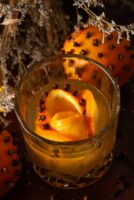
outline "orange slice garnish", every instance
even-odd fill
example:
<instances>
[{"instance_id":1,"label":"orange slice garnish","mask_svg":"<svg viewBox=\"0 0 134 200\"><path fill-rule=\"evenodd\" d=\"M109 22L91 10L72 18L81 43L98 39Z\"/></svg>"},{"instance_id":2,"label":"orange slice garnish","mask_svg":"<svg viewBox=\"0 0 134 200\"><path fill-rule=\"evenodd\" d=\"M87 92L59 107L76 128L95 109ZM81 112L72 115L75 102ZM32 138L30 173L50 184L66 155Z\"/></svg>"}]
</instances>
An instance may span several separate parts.
<instances>
[{"instance_id":1,"label":"orange slice garnish","mask_svg":"<svg viewBox=\"0 0 134 200\"><path fill-rule=\"evenodd\" d=\"M42 137L50 140L57 141L73 141L85 139L94 135L96 131L96 126L98 118L98 108L94 97L91 91L87 90L81 90L79 91L77 96L74 96L70 93L61 89L54 89L49 92L49 93L46 99L45 104L45 108L46 108L43 114L47 118L44 120L39 120L40 115L36 121L35 123L36 125L36 133ZM47 128L43 125L48 123L51 127ZM80 99L81 100L85 99L85 103L83 104L80 103Z\"/></svg>"},{"instance_id":2,"label":"orange slice garnish","mask_svg":"<svg viewBox=\"0 0 134 200\"><path fill-rule=\"evenodd\" d=\"M39 134L38 135L42 137L43 138L54 141L59 142L72 141L71 139L67 138L63 135L53 130L44 130L46 131L42 130L39 126L37 127L36 128L35 132Z\"/></svg>"},{"instance_id":3,"label":"orange slice garnish","mask_svg":"<svg viewBox=\"0 0 134 200\"><path fill-rule=\"evenodd\" d=\"M46 109L49 114L51 117L58 112L66 111L70 111L75 112L82 114L82 109L77 100L74 96L67 92L61 89L55 89L51 91L50 92L47 97L46 102Z\"/></svg>"},{"instance_id":4,"label":"orange slice garnish","mask_svg":"<svg viewBox=\"0 0 134 200\"><path fill-rule=\"evenodd\" d=\"M94 97L91 91L87 90L84 90L82 96L86 101L86 113L87 117L89 117L91 119L92 123L93 129L95 129L98 119L98 107Z\"/></svg>"},{"instance_id":5,"label":"orange slice garnish","mask_svg":"<svg viewBox=\"0 0 134 200\"><path fill-rule=\"evenodd\" d=\"M86 118L78 113L79 112L65 111L63 112L59 112L55 114L52 118L50 122L50 125L57 131L68 138L72 139L73 140L79 140L84 139L88 137L88 134L89 130L87 125Z\"/></svg>"}]
</instances>

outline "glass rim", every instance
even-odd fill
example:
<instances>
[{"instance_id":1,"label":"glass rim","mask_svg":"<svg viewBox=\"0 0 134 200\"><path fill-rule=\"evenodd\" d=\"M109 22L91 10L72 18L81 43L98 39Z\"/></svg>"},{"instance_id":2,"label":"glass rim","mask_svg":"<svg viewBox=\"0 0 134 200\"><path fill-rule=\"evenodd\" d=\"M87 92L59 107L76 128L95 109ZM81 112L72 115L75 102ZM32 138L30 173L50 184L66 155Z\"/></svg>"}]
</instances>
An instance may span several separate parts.
<instances>
[{"instance_id":1,"label":"glass rim","mask_svg":"<svg viewBox=\"0 0 134 200\"><path fill-rule=\"evenodd\" d=\"M73 54L56 54L51 56L50 56L32 64L32 65L27 71L23 77L21 78L16 86L15 95L15 100L14 105L15 103L14 109L16 116L24 130L28 135L41 142L44 142L50 145L58 146L58 145L62 146L69 145L69 146L74 145L79 145L88 143L92 143L92 142L97 140L101 138L104 134L108 132L108 131L111 127L119 112L120 108L120 88L117 82L116 81L109 72L103 65L91 58L83 55ZM116 91L116 104L114 110L110 119L102 130L101 130L95 135L90 138L74 141L67 141L63 142L59 141L55 141L44 138L38 135L29 129L24 121L22 116L19 110L18 100L19 90L24 79L28 77L29 74L35 66L40 64L44 62L47 58L47 61L51 60L55 58L62 58L65 57L69 58L73 57L83 59L88 62L90 61L90 62L94 64L102 70L108 77L112 83L113 86L115 91ZM82 82L86 83L86 81L84 81Z\"/></svg>"}]
</instances>

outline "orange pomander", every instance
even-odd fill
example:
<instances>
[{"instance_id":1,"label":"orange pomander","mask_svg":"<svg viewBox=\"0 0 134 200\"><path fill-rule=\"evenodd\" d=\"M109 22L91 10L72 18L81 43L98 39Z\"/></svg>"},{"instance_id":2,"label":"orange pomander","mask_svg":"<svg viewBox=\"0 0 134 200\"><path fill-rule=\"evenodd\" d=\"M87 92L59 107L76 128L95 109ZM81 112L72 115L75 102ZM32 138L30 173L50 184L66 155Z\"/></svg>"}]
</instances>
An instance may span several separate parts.
<instances>
[{"instance_id":1,"label":"orange pomander","mask_svg":"<svg viewBox=\"0 0 134 200\"><path fill-rule=\"evenodd\" d=\"M78 31L74 31L71 35L65 42L62 49L62 52L68 54L78 54L86 56L91 58L98 62L108 69L112 76L116 78L120 86L124 85L130 78L134 73L134 49L131 43L131 41L128 41L124 35L123 37L119 44L117 44L118 37L118 33L117 32L113 32L110 34L106 34L105 37L104 43L102 43L103 34L97 27L93 26L88 26L88 27ZM81 68L81 71L80 70L80 65L74 64L76 63L72 61L71 65L70 66L66 65L65 66L64 65L66 74L71 78L80 78L86 81L90 80L92 82L98 81L97 69L96 71L95 69L91 67L85 66ZM75 70L72 69L75 68Z\"/></svg>"},{"instance_id":2,"label":"orange pomander","mask_svg":"<svg viewBox=\"0 0 134 200\"><path fill-rule=\"evenodd\" d=\"M22 167L21 163L19 159L18 150L16 143L10 132L4 129L4 130L0 132L0 197L4 195L8 192L14 187L20 176Z\"/></svg>"}]
</instances>

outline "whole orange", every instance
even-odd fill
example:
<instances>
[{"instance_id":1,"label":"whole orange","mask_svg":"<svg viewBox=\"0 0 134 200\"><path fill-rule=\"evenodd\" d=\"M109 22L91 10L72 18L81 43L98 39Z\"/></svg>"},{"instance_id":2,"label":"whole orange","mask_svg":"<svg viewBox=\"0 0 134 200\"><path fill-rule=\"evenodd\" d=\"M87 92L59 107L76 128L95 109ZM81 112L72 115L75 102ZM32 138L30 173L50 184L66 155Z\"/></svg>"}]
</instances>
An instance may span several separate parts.
<instances>
[{"instance_id":1,"label":"whole orange","mask_svg":"<svg viewBox=\"0 0 134 200\"><path fill-rule=\"evenodd\" d=\"M127 40L125 34L123 35L122 39L118 45L117 43L118 37L118 33L115 31L109 34L105 34L105 38L104 43L102 43L103 33L98 28L98 27L93 26L89 26L85 28L78 31L74 31L66 40L63 46L62 51L63 53L70 54L78 54L86 56L91 58L98 62L108 69L112 76L116 78L120 86L124 85L130 78L134 73L134 48L132 44L132 42ZM93 79L93 81L98 81L97 76L97 71L87 66L81 67L75 64L75 62L71 61L70 67L69 65L65 65L65 71L67 75L71 78L81 78L86 81Z\"/></svg>"}]
</instances>

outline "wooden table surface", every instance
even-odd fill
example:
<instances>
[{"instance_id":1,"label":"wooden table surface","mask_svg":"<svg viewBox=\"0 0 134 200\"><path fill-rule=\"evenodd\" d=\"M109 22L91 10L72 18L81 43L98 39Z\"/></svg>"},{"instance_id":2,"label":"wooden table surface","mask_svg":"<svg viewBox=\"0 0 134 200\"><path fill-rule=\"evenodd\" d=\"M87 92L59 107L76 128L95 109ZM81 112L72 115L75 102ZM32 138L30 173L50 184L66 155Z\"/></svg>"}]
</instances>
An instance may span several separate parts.
<instances>
[{"instance_id":1,"label":"wooden table surface","mask_svg":"<svg viewBox=\"0 0 134 200\"><path fill-rule=\"evenodd\" d=\"M111 167L103 178L96 183L84 189L76 190L66 190L56 189L49 186L42 181L35 173L26 161L24 159L24 166L22 175L19 181L12 191L1 200L134 200L134 78L130 83L125 85L121 90L121 109L119 119L117 134L115 157Z\"/></svg>"}]
</instances>

